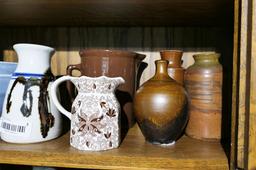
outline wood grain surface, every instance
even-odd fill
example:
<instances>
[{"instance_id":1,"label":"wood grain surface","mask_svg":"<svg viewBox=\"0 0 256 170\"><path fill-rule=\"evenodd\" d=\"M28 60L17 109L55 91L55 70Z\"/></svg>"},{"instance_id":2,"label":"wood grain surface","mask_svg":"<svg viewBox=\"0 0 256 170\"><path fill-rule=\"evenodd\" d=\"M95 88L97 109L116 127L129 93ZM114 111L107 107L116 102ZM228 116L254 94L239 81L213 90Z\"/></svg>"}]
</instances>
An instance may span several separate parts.
<instances>
[{"instance_id":1,"label":"wood grain surface","mask_svg":"<svg viewBox=\"0 0 256 170\"><path fill-rule=\"evenodd\" d=\"M251 44L250 48L251 52L250 73L250 106L249 125L249 135L248 158L248 169L251 170L256 170L256 123L255 125L256 119L256 78L255 80L256 74L256 2L254 1L252 1L251 14L252 15L251 18Z\"/></svg>"},{"instance_id":2,"label":"wood grain surface","mask_svg":"<svg viewBox=\"0 0 256 170\"><path fill-rule=\"evenodd\" d=\"M68 0L36 0L38 1L30 0L11 0L13 1L2 0L0 3L0 25L8 26L33 25L49 25L53 26L60 25L100 25L104 26L109 25L165 25L226 25L228 21L227 19L232 13L230 6L232 5L232 0L226 0L165 0L131 0L127 1L121 0L76 0L72 1Z\"/></svg>"},{"instance_id":3,"label":"wood grain surface","mask_svg":"<svg viewBox=\"0 0 256 170\"><path fill-rule=\"evenodd\" d=\"M256 82L255 78L256 74L256 2L249 0L242 0L241 3L241 10L239 10L237 1L236 4L237 11L241 11L240 32L240 43L238 48L235 44L237 40L235 37L234 45L234 56L236 60L236 54L235 49L240 49L239 73L238 77L239 81L239 84L236 84L239 92L239 105L237 105L238 109L238 121L237 148L237 167L242 169L255 170L256 166L256 127L255 123L256 119ZM239 31L235 25L235 35L236 37L236 31ZM233 116L233 120L237 120L235 116ZM236 62L234 59L233 63L236 64ZM234 71L236 77L236 70L234 70ZM233 128L237 128L234 125Z\"/></svg>"},{"instance_id":4,"label":"wood grain surface","mask_svg":"<svg viewBox=\"0 0 256 170\"><path fill-rule=\"evenodd\" d=\"M238 67L238 63L239 57L238 59L239 51L239 37L240 17L239 19L240 11L239 13L240 5L239 0L235 0L234 4L234 25L233 44L233 73L232 80L233 78L232 87L232 111L231 134L231 144L230 163L230 169L235 169L236 165L237 155L237 126L238 108L239 110L238 103L238 99L239 95L238 88L239 90L238 80L238 76L239 72Z\"/></svg>"},{"instance_id":5,"label":"wood grain surface","mask_svg":"<svg viewBox=\"0 0 256 170\"><path fill-rule=\"evenodd\" d=\"M172 146L159 146L146 143L137 125L131 128L118 149L114 149L109 151L99 152L88 152L76 150L69 145L69 133L68 133L57 139L43 143L33 144L21 144L19 145L6 143L2 141L0 143L0 163L41 166L56 167L86 168L99 169L181 169L212 170L212 169L221 170L228 169L228 160L219 142L204 142L184 136L176 142L176 144Z\"/></svg>"},{"instance_id":6,"label":"wood grain surface","mask_svg":"<svg viewBox=\"0 0 256 170\"><path fill-rule=\"evenodd\" d=\"M239 93L238 114L238 120L237 149L237 166L240 168L244 168L245 164L245 143L246 145L245 133L246 121L245 123L246 111L246 94L247 96L246 87L246 75L248 74L247 65L247 48L248 42L247 44L248 34L248 28L247 30L248 22L248 2L249 1L245 0L241 2L241 13L240 34L240 40L239 44L240 48L240 52L239 57L240 55L239 76L239 86L238 84L239 89Z\"/></svg>"}]
</instances>

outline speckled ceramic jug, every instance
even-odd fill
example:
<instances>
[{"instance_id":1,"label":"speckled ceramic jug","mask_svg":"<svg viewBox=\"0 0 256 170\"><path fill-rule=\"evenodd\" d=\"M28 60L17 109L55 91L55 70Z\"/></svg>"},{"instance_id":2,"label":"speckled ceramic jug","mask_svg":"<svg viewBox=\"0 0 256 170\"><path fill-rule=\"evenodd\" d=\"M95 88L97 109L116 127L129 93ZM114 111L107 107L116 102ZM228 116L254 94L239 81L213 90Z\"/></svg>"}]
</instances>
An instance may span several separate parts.
<instances>
[{"instance_id":1,"label":"speckled ceramic jug","mask_svg":"<svg viewBox=\"0 0 256 170\"><path fill-rule=\"evenodd\" d=\"M71 119L70 141L70 145L80 150L85 150L96 151L112 149L118 147L120 143L120 106L118 101L115 96L114 91L119 85L125 81L120 77L112 78L104 76L94 78L85 76L79 77L64 76L54 82L51 90L52 94L53 101L59 110L66 116ZM57 86L62 82L67 80L71 80L78 90L78 94L73 102L71 112L66 111L60 104L57 99L56 92Z\"/></svg>"}]
</instances>

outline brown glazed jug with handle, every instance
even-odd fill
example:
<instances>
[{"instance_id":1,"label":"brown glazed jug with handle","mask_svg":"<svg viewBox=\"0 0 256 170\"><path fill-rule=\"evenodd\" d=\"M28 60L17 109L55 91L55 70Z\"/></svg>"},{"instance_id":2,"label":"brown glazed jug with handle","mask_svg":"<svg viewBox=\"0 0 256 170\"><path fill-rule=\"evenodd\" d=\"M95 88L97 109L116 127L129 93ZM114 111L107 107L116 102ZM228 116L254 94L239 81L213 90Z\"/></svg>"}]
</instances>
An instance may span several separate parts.
<instances>
[{"instance_id":1,"label":"brown glazed jug with handle","mask_svg":"<svg viewBox=\"0 0 256 170\"><path fill-rule=\"evenodd\" d=\"M195 63L186 70L185 75L185 86L187 90L189 97L189 112L190 116L186 130L186 134L191 137L198 139L205 140L219 140L221 137L221 130L222 108L222 67L218 60L221 54L215 53L208 54L198 54L193 56Z\"/></svg>"},{"instance_id":2,"label":"brown glazed jug with handle","mask_svg":"<svg viewBox=\"0 0 256 170\"><path fill-rule=\"evenodd\" d=\"M147 141L154 144L173 144L181 135L184 129L188 119L187 108L187 95L185 90L183 86L178 83L169 76L167 70L168 64L168 60L155 60L156 67L156 71L154 76L149 80L142 85L137 91L134 100L134 112L139 126L146 140Z\"/></svg>"},{"instance_id":3,"label":"brown glazed jug with handle","mask_svg":"<svg viewBox=\"0 0 256 170\"><path fill-rule=\"evenodd\" d=\"M80 51L81 63L76 65L69 65L67 69L67 74L72 76L73 70L77 70L81 72L81 75L92 77L104 76L113 77L122 77L126 82L116 90L115 94L121 106L122 125L130 127L135 123L135 120L132 108L133 106L133 97L137 87L139 83L139 77L137 77L139 71L140 65L145 57L145 55L133 52L122 50L93 49L86 49ZM70 95L74 88L70 88L71 83L69 83L69 87Z\"/></svg>"},{"instance_id":4,"label":"brown glazed jug with handle","mask_svg":"<svg viewBox=\"0 0 256 170\"><path fill-rule=\"evenodd\" d=\"M182 65L182 60L181 60L183 53L182 51L178 50L162 50L164 51L160 51L161 59L168 60L169 62L168 68L168 72L169 76L182 85L184 84L184 70L181 65Z\"/></svg>"}]
</instances>

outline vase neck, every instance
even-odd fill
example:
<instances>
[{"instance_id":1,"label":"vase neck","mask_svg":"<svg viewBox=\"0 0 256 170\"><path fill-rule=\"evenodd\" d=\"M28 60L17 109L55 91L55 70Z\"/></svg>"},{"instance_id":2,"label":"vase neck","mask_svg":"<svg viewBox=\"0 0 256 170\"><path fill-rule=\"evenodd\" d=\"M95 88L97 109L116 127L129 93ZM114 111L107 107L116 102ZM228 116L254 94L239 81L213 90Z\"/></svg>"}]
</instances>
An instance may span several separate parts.
<instances>
[{"instance_id":1,"label":"vase neck","mask_svg":"<svg viewBox=\"0 0 256 170\"><path fill-rule=\"evenodd\" d=\"M180 68L182 64L182 60L181 60L183 52L179 50L162 50L164 51L160 51L160 53L161 59L166 60L170 61L169 62L168 68L169 67L176 68Z\"/></svg>"},{"instance_id":2,"label":"vase neck","mask_svg":"<svg viewBox=\"0 0 256 170\"><path fill-rule=\"evenodd\" d=\"M156 67L155 74L152 79L153 80L168 80L172 78L168 75L168 63L170 63L166 60L156 60L155 63Z\"/></svg>"}]
</instances>

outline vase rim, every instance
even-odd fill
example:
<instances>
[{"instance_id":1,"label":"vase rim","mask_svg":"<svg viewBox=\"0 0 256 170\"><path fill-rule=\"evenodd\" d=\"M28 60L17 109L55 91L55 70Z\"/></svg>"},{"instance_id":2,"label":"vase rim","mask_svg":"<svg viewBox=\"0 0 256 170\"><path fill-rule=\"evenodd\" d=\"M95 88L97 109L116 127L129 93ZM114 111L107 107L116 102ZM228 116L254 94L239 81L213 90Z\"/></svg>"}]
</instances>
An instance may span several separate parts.
<instances>
[{"instance_id":1,"label":"vase rim","mask_svg":"<svg viewBox=\"0 0 256 170\"><path fill-rule=\"evenodd\" d=\"M155 60L155 63L169 63L169 61L165 59L159 59Z\"/></svg>"},{"instance_id":2,"label":"vase rim","mask_svg":"<svg viewBox=\"0 0 256 170\"><path fill-rule=\"evenodd\" d=\"M13 47L15 49L22 47L28 47L41 48L51 51L55 51L55 49L51 47L44 45L37 44L27 43L16 43L18 44L14 44Z\"/></svg>"},{"instance_id":3,"label":"vase rim","mask_svg":"<svg viewBox=\"0 0 256 170\"><path fill-rule=\"evenodd\" d=\"M17 65L17 62L13 62L5 61L0 61L0 64L4 64L13 65Z\"/></svg>"},{"instance_id":4,"label":"vase rim","mask_svg":"<svg viewBox=\"0 0 256 170\"><path fill-rule=\"evenodd\" d=\"M220 57L220 53L201 53L199 54L194 54L193 57L196 58L205 58L214 57L219 58Z\"/></svg>"},{"instance_id":5,"label":"vase rim","mask_svg":"<svg viewBox=\"0 0 256 170\"><path fill-rule=\"evenodd\" d=\"M83 49L79 51L80 56L83 57L83 54L89 54L87 55L98 53L102 53L107 54L111 56L113 55L117 55L121 54L125 56L132 56L141 60L143 60L146 56L146 55L139 53L127 50L112 49L96 48L89 48L87 49Z\"/></svg>"},{"instance_id":6,"label":"vase rim","mask_svg":"<svg viewBox=\"0 0 256 170\"><path fill-rule=\"evenodd\" d=\"M161 50L160 53L165 52L174 52L183 53L183 51L178 49L169 49L165 50Z\"/></svg>"}]
</instances>

